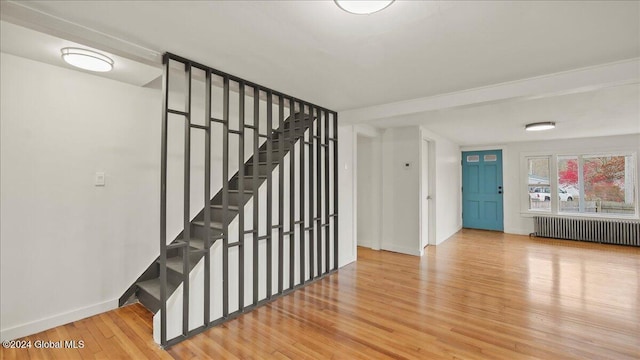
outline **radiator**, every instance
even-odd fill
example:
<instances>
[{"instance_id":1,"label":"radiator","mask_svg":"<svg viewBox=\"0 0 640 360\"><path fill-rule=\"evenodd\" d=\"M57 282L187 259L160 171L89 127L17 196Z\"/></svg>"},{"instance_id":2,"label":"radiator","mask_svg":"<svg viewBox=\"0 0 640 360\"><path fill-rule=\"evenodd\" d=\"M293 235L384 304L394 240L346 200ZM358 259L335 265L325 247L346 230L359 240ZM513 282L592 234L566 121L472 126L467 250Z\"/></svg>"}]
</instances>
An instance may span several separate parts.
<instances>
[{"instance_id":1,"label":"radiator","mask_svg":"<svg viewBox=\"0 0 640 360\"><path fill-rule=\"evenodd\" d=\"M600 219L577 218L546 216L534 216L534 231L533 235L543 237L585 241L623 245L640 246L640 222L636 220Z\"/></svg>"}]
</instances>

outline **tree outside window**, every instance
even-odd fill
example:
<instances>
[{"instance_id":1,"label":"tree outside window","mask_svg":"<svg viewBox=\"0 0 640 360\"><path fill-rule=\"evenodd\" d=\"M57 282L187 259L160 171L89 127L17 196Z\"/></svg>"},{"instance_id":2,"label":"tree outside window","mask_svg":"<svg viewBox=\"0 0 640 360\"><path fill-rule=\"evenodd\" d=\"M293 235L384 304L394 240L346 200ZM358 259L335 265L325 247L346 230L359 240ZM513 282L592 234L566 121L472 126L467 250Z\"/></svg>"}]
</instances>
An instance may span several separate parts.
<instances>
[{"instance_id":1,"label":"tree outside window","mask_svg":"<svg viewBox=\"0 0 640 360\"><path fill-rule=\"evenodd\" d=\"M558 185L561 190L573 195L573 199L579 201L567 202L560 202L559 211L564 212L606 213L629 214L635 213L634 198L635 198L633 177L635 172L634 168L633 157L629 155L610 155L604 156L585 155L581 156L558 156Z\"/></svg>"}]
</instances>

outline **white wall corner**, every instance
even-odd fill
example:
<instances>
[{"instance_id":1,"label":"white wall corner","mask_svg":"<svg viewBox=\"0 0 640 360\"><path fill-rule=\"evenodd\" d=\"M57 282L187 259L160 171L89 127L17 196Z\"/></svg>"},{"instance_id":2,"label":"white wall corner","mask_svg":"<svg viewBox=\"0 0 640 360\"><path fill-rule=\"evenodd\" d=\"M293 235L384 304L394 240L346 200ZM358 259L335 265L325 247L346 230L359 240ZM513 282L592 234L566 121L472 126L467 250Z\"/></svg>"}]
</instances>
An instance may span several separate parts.
<instances>
[{"instance_id":1,"label":"white wall corner","mask_svg":"<svg viewBox=\"0 0 640 360\"><path fill-rule=\"evenodd\" d=\"M359 124L354 126L354 131L357 135L361 135L369 137L377 137L382 135L383 131L380 129L367 124Z\"/></svg>"},{"instance_id":2,"label":"white wall corner","mask_svg":"<svg viewBox=\"0 0 640 360\"><path fill-rule=\"evenodd\" d=\"M385 250L410 255L417 256L421 256L422 250L422 249L403 246L395 244L391 244L387 243L384 247L385 247Z\"/></svg>"},{"instance_id":3,"label":"white wall corner","mask_svg":"<svg viewBox=\"0 0 640 360\"><path fill-rule=\"evenodd\" d=\"M436 240L436 244L434 245L440 245L451 238L458 232L462 229L462 225L460 222L456 228L456 229L445 235Z\"/></svg>"}]
</instances>

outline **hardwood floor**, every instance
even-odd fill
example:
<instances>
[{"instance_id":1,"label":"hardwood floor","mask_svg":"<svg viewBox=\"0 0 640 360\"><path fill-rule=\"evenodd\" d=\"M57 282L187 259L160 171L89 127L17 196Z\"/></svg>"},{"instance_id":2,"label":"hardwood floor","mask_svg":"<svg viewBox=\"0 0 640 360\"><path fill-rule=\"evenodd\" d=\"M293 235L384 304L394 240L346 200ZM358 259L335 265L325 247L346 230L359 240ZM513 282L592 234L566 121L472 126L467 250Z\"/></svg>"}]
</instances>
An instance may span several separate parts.
<instances>
[{"instance_id":1,"label":"hardwood floor","mask_svg":"<svg viewBox=\"0 0 640 360\"><path fill-rule=\"evenodd\" d=\"M205 332L166 351L159 349L151 338L151 314L136 304L24 338L32 340L84 340L85 348L73 350L1 350L1 359L175 358L180 359L312 358L481 359L640 359L640 248L543 239L464 229L440 246L427 248L423 258L359 248L358 262L343 268L336 274L230 322Z\"/></svg>"}]
</instances>

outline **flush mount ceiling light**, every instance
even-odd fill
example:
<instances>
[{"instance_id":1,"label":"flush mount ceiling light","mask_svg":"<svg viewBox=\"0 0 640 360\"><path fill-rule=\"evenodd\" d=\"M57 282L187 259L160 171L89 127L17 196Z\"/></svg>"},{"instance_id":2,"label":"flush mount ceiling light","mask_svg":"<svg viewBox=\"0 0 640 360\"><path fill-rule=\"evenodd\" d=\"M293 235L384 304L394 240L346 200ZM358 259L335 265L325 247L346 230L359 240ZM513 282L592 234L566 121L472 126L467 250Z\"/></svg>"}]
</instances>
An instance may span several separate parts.
<instances>
[{"instance_id":1,"label":"flush mount ceiling light","mask_svg":"<svg viewBox=\"0 0 640 360\"><path fill-rule=\"evenodd\" d=\"M97 52L81 48L67 47L62 49L61 48L62 57L64 61L73 66L86 70L98 72L107 72L112 70L114 62L111 58Z\"/></svg>"},{"instance_id":2,"label":"flush mount ceiling light","mask_svg":"<svg viewBox=\"0 0 640 360\"><path fill-rule=\"evenodd\" d=\"M539 122L537 123L526 124L525 129L527 131L538 131L549 130L555 128L555 122Z\"/></svg>"},{"instance_id":3,"label":"flush mount ceiling light","mask_svg":"<svg viewBox=\"0 0 640 360\"><path fill-rule=\"evenodd\" d=\"M396 0L334 0L337 6L343 10L352 14L365 15L371 14L382 10L386 8L392 4Z\"/></svg>"}]
</instances>

